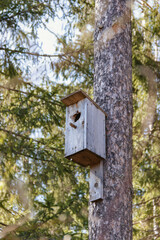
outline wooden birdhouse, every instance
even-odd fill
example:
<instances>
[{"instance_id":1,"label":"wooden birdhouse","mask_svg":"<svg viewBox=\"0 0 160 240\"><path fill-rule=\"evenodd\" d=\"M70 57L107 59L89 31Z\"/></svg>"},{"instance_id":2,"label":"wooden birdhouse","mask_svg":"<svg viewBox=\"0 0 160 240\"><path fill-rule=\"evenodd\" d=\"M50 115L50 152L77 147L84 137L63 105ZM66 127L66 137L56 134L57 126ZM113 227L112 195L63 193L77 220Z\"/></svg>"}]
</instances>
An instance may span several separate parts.
<instances>
[{"instance_id":1,"label":"wooden birdhouse","mask_svg":"<svg viewBox=\"0 0 160 240\"><path fill-rule=\"evenodd\" d=\"M98 163L102 160L106 158L105 133L105 118L106 114L86 93L81 90L79 90L62 99L62 101L66 106L66 120L65 143L65 157L72 160L77 163L83 166L92 166Z\"/></svg>"}]
</instances>

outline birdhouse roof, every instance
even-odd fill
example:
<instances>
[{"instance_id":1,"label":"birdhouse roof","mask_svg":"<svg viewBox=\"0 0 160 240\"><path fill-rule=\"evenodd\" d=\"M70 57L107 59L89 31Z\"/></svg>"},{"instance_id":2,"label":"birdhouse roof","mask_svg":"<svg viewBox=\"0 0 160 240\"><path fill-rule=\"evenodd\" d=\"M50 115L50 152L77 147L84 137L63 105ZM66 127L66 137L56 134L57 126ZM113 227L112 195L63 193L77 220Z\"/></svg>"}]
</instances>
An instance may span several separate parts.
<instances>
[{"instance_id":1,"label":"birdhouse roof","mask_svg":"<svg viewBox=\"0 0 160 240\"><path fill-rule=\"evenodd\" d=\"M72 93L69 95L61 99L62 102L67 106L73 105L74 104L85 98L87 98L99 109L107 116L107 115L103 110L103 109L98 106L84 91L80 89L80 90L77 91Z\"/></svg>"}]
</instances>

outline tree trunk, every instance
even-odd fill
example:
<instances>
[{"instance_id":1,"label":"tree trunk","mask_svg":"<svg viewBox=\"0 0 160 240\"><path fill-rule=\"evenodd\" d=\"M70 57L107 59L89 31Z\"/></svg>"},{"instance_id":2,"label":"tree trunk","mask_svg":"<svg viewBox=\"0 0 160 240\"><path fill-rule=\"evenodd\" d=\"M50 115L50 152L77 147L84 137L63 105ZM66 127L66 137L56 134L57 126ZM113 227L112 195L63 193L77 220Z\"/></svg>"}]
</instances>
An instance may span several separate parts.
<instances>
[{"instance_id":1,"label":"tree trunk","mask_svg":"<svg viewBox=\"0 0 160 240\"><path fill-rule=\"evenodd\" d=\"M104 164L104 199L96 202L91 202L89 208L89 240L132 240L132 66L131 43L131 4L130 0L96 0L95 25L95 43L94 50L95 68L94 91L94 99L102 108L107 113L106 128L107 137L106 146L106 151L107 155Z\"/></svg>"}]
</instances>

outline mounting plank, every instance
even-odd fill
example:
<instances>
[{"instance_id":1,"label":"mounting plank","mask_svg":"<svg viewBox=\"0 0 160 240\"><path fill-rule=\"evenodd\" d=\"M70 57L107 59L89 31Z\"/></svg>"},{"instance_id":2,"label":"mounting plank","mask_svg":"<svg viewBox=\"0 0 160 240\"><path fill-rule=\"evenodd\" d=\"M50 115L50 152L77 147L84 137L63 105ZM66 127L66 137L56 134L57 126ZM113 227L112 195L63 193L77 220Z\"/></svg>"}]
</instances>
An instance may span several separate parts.
<instances>
[{"instance_id":1,"label":"mounting plank","mask_svg":"<svg viewBox=\"0 0 160 240\"><path fill-rule=\"evenodd\" d=\"M103 160L101 160L100 163L97 164L93 166L91 166L90 171L90 178L89 182L90 186L90 200L91 202L103 199Z\"/></svg>"}]
</instances>

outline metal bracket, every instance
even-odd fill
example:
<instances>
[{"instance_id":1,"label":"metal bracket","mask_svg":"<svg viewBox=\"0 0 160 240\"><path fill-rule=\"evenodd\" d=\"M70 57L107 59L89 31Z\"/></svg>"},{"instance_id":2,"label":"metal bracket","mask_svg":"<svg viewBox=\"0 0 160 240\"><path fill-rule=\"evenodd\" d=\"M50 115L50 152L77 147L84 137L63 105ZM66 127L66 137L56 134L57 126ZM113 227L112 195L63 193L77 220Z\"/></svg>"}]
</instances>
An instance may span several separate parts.
<instances>
[{"instance_id":1,"label":"metal bracket","mask_svg":"<svg viewBox=\"0 0 160 240\"><path fill-rule=\"evenodd\" d=\"M103 160L101 160L100 163L97 164L90 167L90 179L89 183L90 187L90 200L91 202L96 201L102 199L103 199Z\"/></svg>"}]
</instances>

